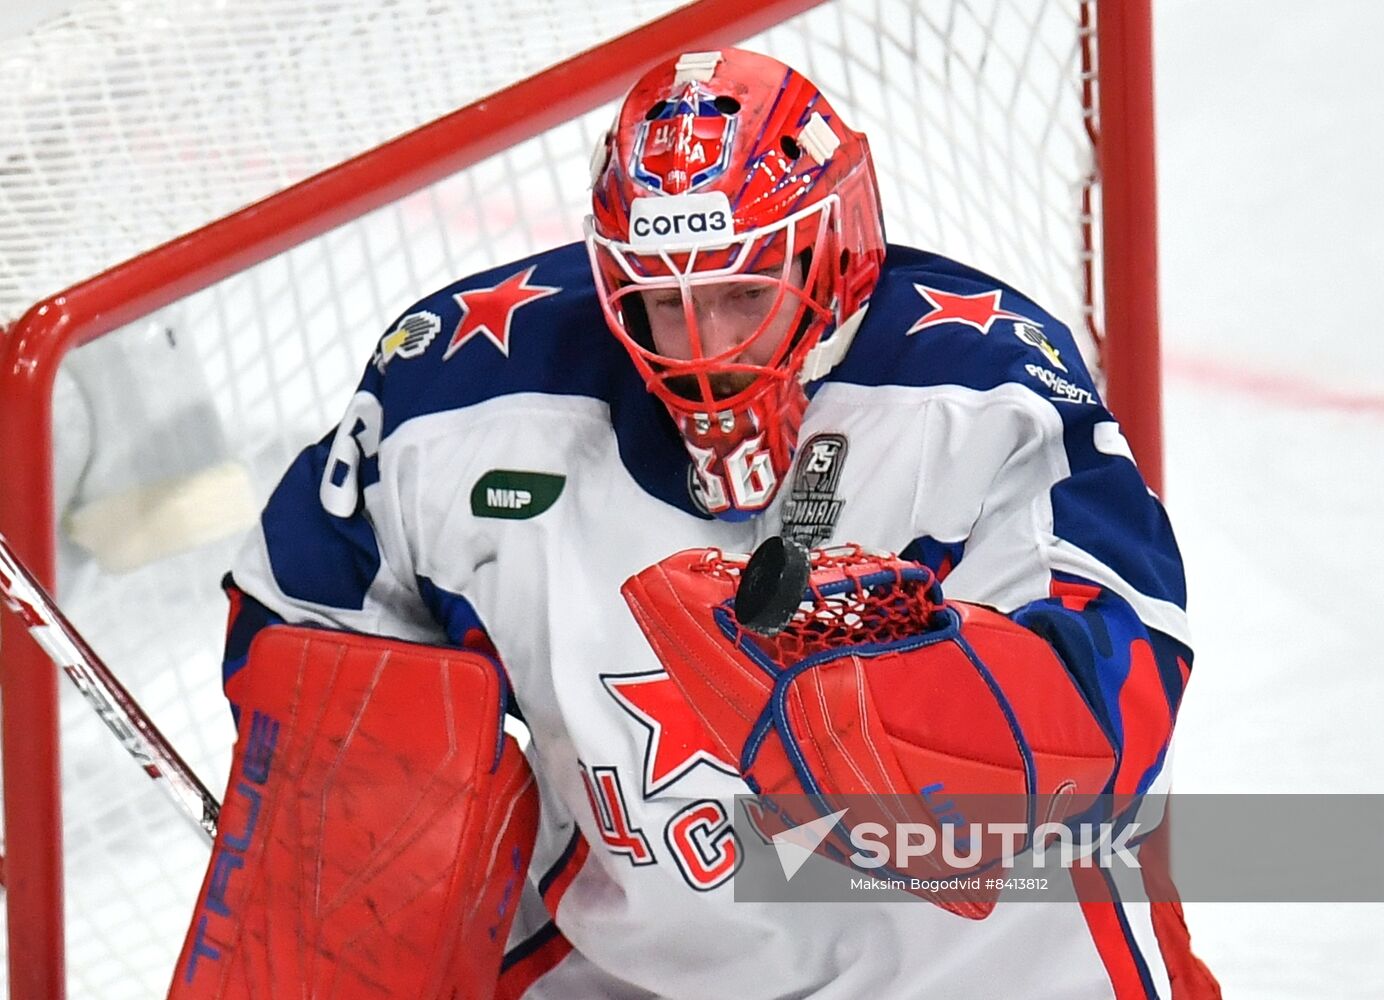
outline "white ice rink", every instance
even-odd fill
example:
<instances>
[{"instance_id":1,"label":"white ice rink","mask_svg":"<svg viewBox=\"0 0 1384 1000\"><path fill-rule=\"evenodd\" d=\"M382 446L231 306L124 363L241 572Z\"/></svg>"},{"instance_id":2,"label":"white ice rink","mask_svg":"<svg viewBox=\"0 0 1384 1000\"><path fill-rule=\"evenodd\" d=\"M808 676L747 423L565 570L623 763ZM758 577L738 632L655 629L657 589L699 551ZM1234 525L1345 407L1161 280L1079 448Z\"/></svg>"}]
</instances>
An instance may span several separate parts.
<instances>
[{"instance_id":1,"label":"white ice rink","mask_svg":"<svg viewBox=\"0 0 1384 1000\"><path fill-rule=\"evenodd\" d=\"M1198 659L1178 728L1174 787L1181 792L1384 792L1384 661L1370 639L1384 603L1384 319L1375 303L1384 274L1384 92L1378 69L1384 0L1156 0L1162 313L1165 357L1166 495L1186 560ZM1232 999L1384 998L1384 905L1198 904L1187 907L1193 941ZM65 0L0 0L0 38L71 6Z\"/></svg>"},{"instance_id":2,"label":"white ice rink","mask_svg":"<svg viewBox=\"0 0 1384 1000\"><path fill-rule=\"evenodd\" d=\"M1280 0L1158 0L1156 6L1162 299L1166 400L1167 498L1187 563L1197 663L1178 728L1175 789L1190 792L1384 792L1384 671L1371 637L1384 594L1384 338L1369 305L1384 277L1384 122L1376 46L1384 30L1384 5L1372 0L1337 0L1308 4ZM1384 905L1201 905L1187 908L1194 943L1224 984L1227 998L1384 997Z\"/></svg>"}]
</instances>

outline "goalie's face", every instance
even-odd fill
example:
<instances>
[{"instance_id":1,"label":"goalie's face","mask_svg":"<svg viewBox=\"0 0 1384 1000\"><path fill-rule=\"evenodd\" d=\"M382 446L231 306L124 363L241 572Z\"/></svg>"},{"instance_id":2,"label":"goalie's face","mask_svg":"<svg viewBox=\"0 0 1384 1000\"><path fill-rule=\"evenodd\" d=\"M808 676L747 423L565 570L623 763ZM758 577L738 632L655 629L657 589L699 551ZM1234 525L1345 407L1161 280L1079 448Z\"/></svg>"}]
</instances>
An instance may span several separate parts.
<instances>
[{"instance_id":1,"label":"goalie's face","mask_svg":"<svg viewBox=\"0 0 1384 1000\"><path fill-rule=\"evenodd\" d=\"M732 399L754 386L758 378L771 375L774 361L786 353L790 334L802 312L803 265L800 259L794 260L785 277L773 268L737 278L639 291L652 345L651 359L667 372L666 387L681 398L711 406Z\"/></svg>"}]
</instances>

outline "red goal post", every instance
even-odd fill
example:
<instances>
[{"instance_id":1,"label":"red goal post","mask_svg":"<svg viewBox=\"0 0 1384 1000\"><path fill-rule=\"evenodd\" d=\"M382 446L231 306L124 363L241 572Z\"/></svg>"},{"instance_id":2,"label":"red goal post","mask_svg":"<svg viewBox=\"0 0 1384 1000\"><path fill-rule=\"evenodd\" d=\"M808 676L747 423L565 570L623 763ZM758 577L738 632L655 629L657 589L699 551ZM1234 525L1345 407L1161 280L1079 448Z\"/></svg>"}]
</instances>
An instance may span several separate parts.
<instances>
[{"instance_id":1,"label":"red goal post","mask_svg":"<svg viewBox=\"0 0 1384 1000\"><path fill-rule=\"evenodd\" d=\"M739 0L699 0L406 134L41 300L6 330L0 353L0 530L51 590L57 574L54 492L54 385L68 353L421 189L456 174L617 97L642 68L678 52L731 45L816 7L844 6L846 0L785 0L747 4ZM1072 34L1070 93L1090 144L1091 167L1071 191L1071 240L1081 314L1062 317L1089 331L1108 397L1151 485L1159 489L1161 469L1150 10L1148 0L1068 0ZM9 991L14 1000L51 1000L65 996L69 971L64 949L63 834L57 673L10 616L0 616L0 689L3 693L4 889L8 920ZM876 11L930 9L918 16L947 40L958 30L949 0L872 5ZM802 65L856 127L876 136L835 94L840 81ZM1003 141L985 139L985 152L965 161L962 183L983 169L991 169ZM963 214L962 223L1001 229L1007 207L990 217ZM1017 199L1040 194L1010 177L1005 184ZM925 84L951 83L952 67L926 75ZM1067 235L1034 225L1034 239L1065 240ZM1015 10L1043 6L1023 0L994 0ZM857 81L864 95L876 94L880 80ZM875 140L876 160L887 157L889 144ZM936 248L966 259L965 251L943 245ZM1029 114L1029 106L1015 102L1012 114ZM900 131L913 123L893 111ZM386 304L393 311L408 305L402 298ZM1014 57L1018 73L1031 52Z\"/></svg>"}]
</instances>

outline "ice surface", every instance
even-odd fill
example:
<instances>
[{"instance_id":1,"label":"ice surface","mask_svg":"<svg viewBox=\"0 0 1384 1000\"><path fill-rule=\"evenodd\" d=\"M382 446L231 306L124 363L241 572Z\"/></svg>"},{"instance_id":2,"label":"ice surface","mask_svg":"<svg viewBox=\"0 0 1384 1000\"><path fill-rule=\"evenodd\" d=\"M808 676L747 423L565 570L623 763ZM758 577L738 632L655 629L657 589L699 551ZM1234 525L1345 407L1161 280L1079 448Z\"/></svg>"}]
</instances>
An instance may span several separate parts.
<instances>
[{"instance_id":1,"label":"ice surface","mask_svg":"<svg viewBox=\"0 0 1384 1000\"><path fill-rule=\"evenodd\" d=\"M1165 358L1167 498L1187 563L1197 661L1178 727L1173 787L1186 792L1382 792L1384 676L1372 638L1384 597L1384 341L1366 302L1384 274L1384 206L1378 168L1384 157L1384 100L1375 71L1384 5L1361 0L1306 5L1283 0L1161 0L1155 6L1160 202L1161 296ZM1384 997L1384 905L1203 904L1186 907L1194 943L1232 998Z\"/></svg>"}]
</instances>

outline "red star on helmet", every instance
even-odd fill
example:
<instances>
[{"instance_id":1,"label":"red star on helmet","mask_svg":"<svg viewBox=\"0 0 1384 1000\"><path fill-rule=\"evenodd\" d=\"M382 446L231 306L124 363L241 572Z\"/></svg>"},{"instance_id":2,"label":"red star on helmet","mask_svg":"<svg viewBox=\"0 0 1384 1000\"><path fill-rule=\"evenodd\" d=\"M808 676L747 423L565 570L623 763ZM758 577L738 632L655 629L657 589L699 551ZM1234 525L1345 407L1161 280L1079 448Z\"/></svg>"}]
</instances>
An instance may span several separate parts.
<instances>
[{"instance_id":1,"label":"red star on helmet","mask_svg":"<svg viewBox=\"0 0 1384 1000\"><path fill-rule=\"evenodd\" d=\"M560 292L561 288L527 284L536 269L534 265L507 278L494 287L468 290L453 295L462 310L462 317L442 357L445 361L477 334L484 334L505 356L509 355L509 340L514 312L520 307L530 302Z\"/></svg>"},{"instance_id":2,"label":"red star on helmet","mask_svg":"<svg viewBox=\"0 0 1384 1000\"><path fill-rule=\"evenodd\" d=\"M962 323L970 326L986 335L996 319L1025 320L1026 316L999 308L1001 290L964 295L946 292L915 283L914 288L931 307L906 333L910 335L929 327L950 323Z\"/></svg>"},{"instance_id":3,"label":"red star on helmet","mask_svg":"<svg viewBox=\"0 0 1384 1000\"><path fill-rule=\"evenodd\" d=\"M675 782L699 763L705 763L726 774L738 776L737 768L723 759L721 752L675 683L665 671L627 675L603 675L602 679L612 697L649 731L645 750L644 797L649 799Z\"/></svg>"}]
</instances>

